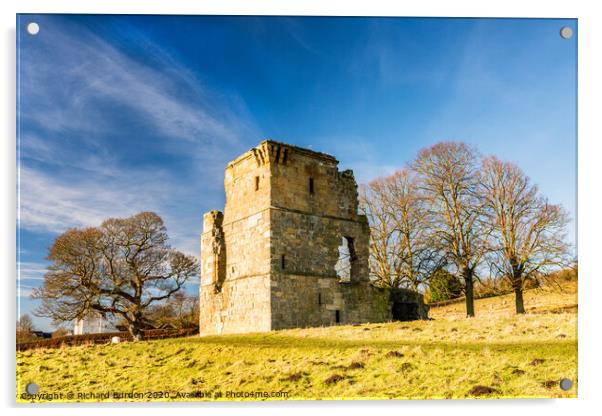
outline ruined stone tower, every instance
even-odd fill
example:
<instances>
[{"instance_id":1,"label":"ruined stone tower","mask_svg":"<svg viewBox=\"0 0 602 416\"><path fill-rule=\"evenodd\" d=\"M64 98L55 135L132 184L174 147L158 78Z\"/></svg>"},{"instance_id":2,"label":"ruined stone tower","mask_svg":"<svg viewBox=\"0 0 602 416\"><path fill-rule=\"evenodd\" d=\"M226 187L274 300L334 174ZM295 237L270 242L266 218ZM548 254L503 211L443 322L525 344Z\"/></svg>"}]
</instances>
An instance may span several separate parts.
<instances>
[{"instance_id":1,"label":"ruined stone tower","mask_svg":"<svg viewBox=\"0 0 602 416\"><path fill-rule=\"evenodd\" d=\"M329 155L270 140L266 140L228 164L225 170L226 203L224 212L212 211L204 215L201 241L200 334L212 334L266 331L285 328L385 321L391 319L391 306L388 292L370 285L368 265L369 231L366 217L358 214L357 186L352 171L338 171L338 160Z\"/></svg>"}]
</instances>

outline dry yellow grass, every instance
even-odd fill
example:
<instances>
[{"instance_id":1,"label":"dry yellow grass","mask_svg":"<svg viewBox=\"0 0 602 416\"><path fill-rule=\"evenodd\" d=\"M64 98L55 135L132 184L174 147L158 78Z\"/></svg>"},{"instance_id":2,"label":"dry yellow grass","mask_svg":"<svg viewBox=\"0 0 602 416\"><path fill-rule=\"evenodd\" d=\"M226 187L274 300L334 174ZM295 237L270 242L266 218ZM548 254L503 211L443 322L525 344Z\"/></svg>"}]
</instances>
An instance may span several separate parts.
<instances>
[{"instance_id":1,"label":"dry yellow grass","mask_svg":"<svg viewBox=\"0 0 602 416\"><path fill-rule=\"evenodd\" d=\"M229 400L386 399L528 397L575 397L577 390L577 342L576 285L567 285L562 290L531 290L526 293L526 304L530 314L514 316L512 295L476 301L477 318L464 319L463 303L431 309L433 320L287 330L261 334L203 337L29 351L17 353L17 401L82 401ZM58 397L45 396L27 397L22 394L27 382L38 382L42 394L62 394ZM570 391L562 391L557 384L560 378L570 378L575 384Z\"/></svg>"},{"instance_id":2,"label":"dry yellow grass","mask_svg":"<svg viewBox=\"0 0 602 416\"><path fill-rule=\"evenodd\" d=\"M573 281L555 285L551 285L536 289L532 289L524 291L524 296L525 306L528 314L557 313L566 312L577 313L577 283ZM475 302L476 314L479 317L498 316L514 316L514 294L508 294L502 296L480 299ZM459 302L454 304L435 308L431 308L430 317L437 319L447 319L453 317L464 318L465 314L465 307L464 302Z\"/></svg>"}]
</instances>

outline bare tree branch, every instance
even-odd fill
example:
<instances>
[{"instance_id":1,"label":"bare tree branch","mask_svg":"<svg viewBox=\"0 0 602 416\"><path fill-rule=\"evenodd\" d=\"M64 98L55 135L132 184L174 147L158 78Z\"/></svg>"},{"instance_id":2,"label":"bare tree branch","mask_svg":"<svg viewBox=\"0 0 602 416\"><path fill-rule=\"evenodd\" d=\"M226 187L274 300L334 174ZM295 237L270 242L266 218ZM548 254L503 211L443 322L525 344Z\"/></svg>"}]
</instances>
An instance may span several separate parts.
<instances>
[{"instance_id":1,"label":"bare tree branch","mask_svg":"<svg viewBox=\"0 0 602 416\"><path fill-rule=\"evenodd\" d=\"M82 318L93 310L105 315L118 315L126 320L135 339L140 339L146 325L145 312L152 304L166 300L179 291L188 279L198 274L198 263L196 259L170 248L167 243L168 237L162 219L154 213L144 212L125 219L108 219L99 227L68 230L57 238L49 250L48 259L53 262L44 278L44 286L33 291L32 298L42 299L42 305L36 312L37 316L51 317L56 323Z\"/></svg>"},{"instance_id":2,"label":"bare tree branch","mask_svg":"<svg viewBox=\"0 0 602 416\"><path fill-rule=\"evenodd\" d=\"M490 256L490 263L494 264L497 276L508 279L515 291L516 313L525 313L522 291L526 281L542 274L546 274L559 267L568 266L570 262L569 247L566 241L566 226L569 220L568 215L560 205L550 205L545 198L539 195L538 189L517 165L502 161L492 156L483 160L481 174L481 185L486 204L486 215L493 228L492 236L494 249Z\"/></svg>"},{"instance_id":3,"label":"bare tree branch","mask_svg":"<svg viewBox=\"0 0 602 416\"><path fill-rule=\"evenodd\" d=\"M476 152L466 144L454 142L442 142L420 151L418 156L412 164L412 169L417 175L417 184L419 195L426 209L429 220L430 238L433 248L444 256L448 263L454 266L455 272L463 282L468 316L474 316L474 298L473 289L474 281L477 277L477 269L483 257L489 250L488 244L489 227L483 216L484 202L479 192L478 169Z\"/></svg>"}]
</instances>

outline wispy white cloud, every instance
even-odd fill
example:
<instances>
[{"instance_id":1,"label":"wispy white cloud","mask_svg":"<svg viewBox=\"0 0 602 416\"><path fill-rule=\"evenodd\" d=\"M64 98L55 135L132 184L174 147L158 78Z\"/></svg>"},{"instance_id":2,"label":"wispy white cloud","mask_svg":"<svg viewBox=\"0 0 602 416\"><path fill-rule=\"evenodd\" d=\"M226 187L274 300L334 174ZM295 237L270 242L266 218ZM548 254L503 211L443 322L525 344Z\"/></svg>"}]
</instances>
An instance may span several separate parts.
<instances>
[{"instance_id":1,"label":"wispy white cloud","mask_svg":"<svg viewBox=\"0 0 602 416\"><path fill-rule=\"evenodd\" d=\"M296 43L301 47L307 51L318 56L324 56L328 54L318 48L317 45L312 44L309 38L306 27L301 24L298 19L290 17L283 17L281 21L287 29L287 32Z\"/></svg>"},{"instance_id":2,"label":"wispy white cloud","mask_svg":"<svg viewBox=\"0 0 602 416\"><path fill-rule=\"evenodd\" d=\"M126 217L142 211L153 211L161 215L165 222L173 245L186 253L198 256L199 249L198 236L200 232L201 212L194 218L180 214L179 205L193 204L188 195L189 188L184 185L178 185L177 179L167 172L136 171L131 169L123 172L115 173L110 177L93 176L87 179L79 179L71 184L60 178L54 178L43 172L27 167L21 167L20 204L20 223L24 228L53 233L60 233L71 227L97 226L108 217ZM177 201L174 207L171 200Z\"/></svg>"},{"instance_id":3,"label":"wispy white cloud","mask_svg":"<svg viewBox=\"0 0 602 416\"><path fill-rule=\"evenodd\" d=\"M52 232L61 232L70 227L97 225L108 216L121 216L130 215L141 210L152 210L158 207L164 194L161 190L161 182L151 179L150 183L139 183L134 181L128 184L123 178L118 178L113 182L109 180L100 183L94 180L81 180L76 183L70 184L60 179L56 179L47 174L28 167L22 166L20 170L20 220L22 225L27 228L37 228ZM145 192L135 191L142 188Z\"/></svg>"},{"instance_id":4,"label":"wispy white cloud","mask_svg":"<svg viewBox=\"0 0 602 416\"><path fill-rule=\"evenodd\" d=\"M31 281L42 280L44 275L47 271L46 265L41 263L31 262L21 262L17 264L18 270L18 276L17 276L20 281L29 280Z\"/></svg>"},{"instance_id":5,"label":"wispy white cloud","mask_svg":"<svg viewBox=\"0 0 602 416\"><path fill-rule=\"evenodd\" d=\"M19 284L17 288L17 297L22 298L29 298L35 288L35 287L32 286Z\"/></svg>"},{"instance_id":6,"label":"wispy white cloud","mask_svg":"<svg viewBox=\"0 0 602 416\"><path fill-rule=\"evenodd\" d=\"M198 256L201 219L204 210L219 207L223 197L223 170L225 163L247 147L246 141L255 142L261 137L243 100L239 96L219 94L208 87L176 58L140 33L133 33L138 46L145 50L143 62L84 28L50 22L44 23L46 36L38 36L34 45L22 50L20 66L21 92L21 124L30 128L22 129L19 145L21 160L19 174L20 198L20 227L34 231L59 233L71 227L94 226L109 217L125 217L144 210L153 210L163 217L174 246L181 250ZM169 156L178 163L152 163L146 160L131 165L132 150L123 150L133 143L140 147L132 152L152 152L151 160Z\"/></svg>"},{"instance_id":7,"label":"wispy white cloud","mask_svg":"<svg viewBox=\"0 0 602 416\"><path fill-rule=\"evenodd\" d=\"M76 147L69 148L68 145L56 141L51 134L44 135L48 138L44 140L40 135L29 133L20 138L18 145L18 150L21 158L27 162L32 162L43 165L50 165L64 169L88 174L100 174L106 176L113 176L115 169L114 157L108 149L98 146L92 151L83 152Z\"/></svg>"},{"instance_id":8,"label":"wispy white cloud","mask_svg":"<svg viewBox=\"0 0 602 416\"><path fill-rule=\"evenodd\" d=\"M59 132L68 130L97 133L106 129L113 124L107 117L105 109L97 104L102 103L114 108L125 108L135 112L148 123L150 128L168 138L207 142L236 143L239 137L240 120L225 107L218 97L207 88L186 68L179 64L166 52L148 40L144 40L147 58L155 65L144 64L122 52L104 40L82 27L76 31L64 29L61 25L49 23L45 30L53 35L39 37L37 46L29 53L22 53L22 91L30 100L25 103L23 116L39 124L49 131Z\"/></svg>"}]
</instances>

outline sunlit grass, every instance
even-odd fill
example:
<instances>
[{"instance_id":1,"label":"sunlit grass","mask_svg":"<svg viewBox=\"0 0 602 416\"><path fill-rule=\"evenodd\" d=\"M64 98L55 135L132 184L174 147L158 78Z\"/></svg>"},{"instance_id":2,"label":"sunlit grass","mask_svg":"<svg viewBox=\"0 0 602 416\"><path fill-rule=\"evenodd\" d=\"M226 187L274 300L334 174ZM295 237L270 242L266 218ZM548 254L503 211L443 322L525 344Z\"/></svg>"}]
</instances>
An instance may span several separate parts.
<instances>
[{"instance_id":1,"label":"sunlit grass","mask_svg":"<svg viewBox=\"0 0 602 416\"><path fill-rule=\"evenodd\" d=\"M430 312L434 320L287 330L268 333L210 337L196 337L110 345L85 346L17 352L17 401L28 402L20 396L28 382L36 382L40 387L39 393L63 393L62 401L96 401L87 397L78 399L78 393L110 394L102 400L113 400L112 393L141 393L142 397L126 397L119 400L173 400L376 399L466 398L475 396L473 388L483 386L493 390L477 397L575 397L577 389L577 323L575 286L566 286L563 292L550 289L526 292L526 304L530 314L514 316L512 295L476 301L477 318L464 319L462 303L434 309ZM561 378L573 379L574 387L566 393L557 386ZM279 393L274 397L248 395L253 392L286 392L286 397ZM248 397L230 397L227 392L233 392ZM158 394L145 396L146 391Z\"/></svg>"}]
</instances>

